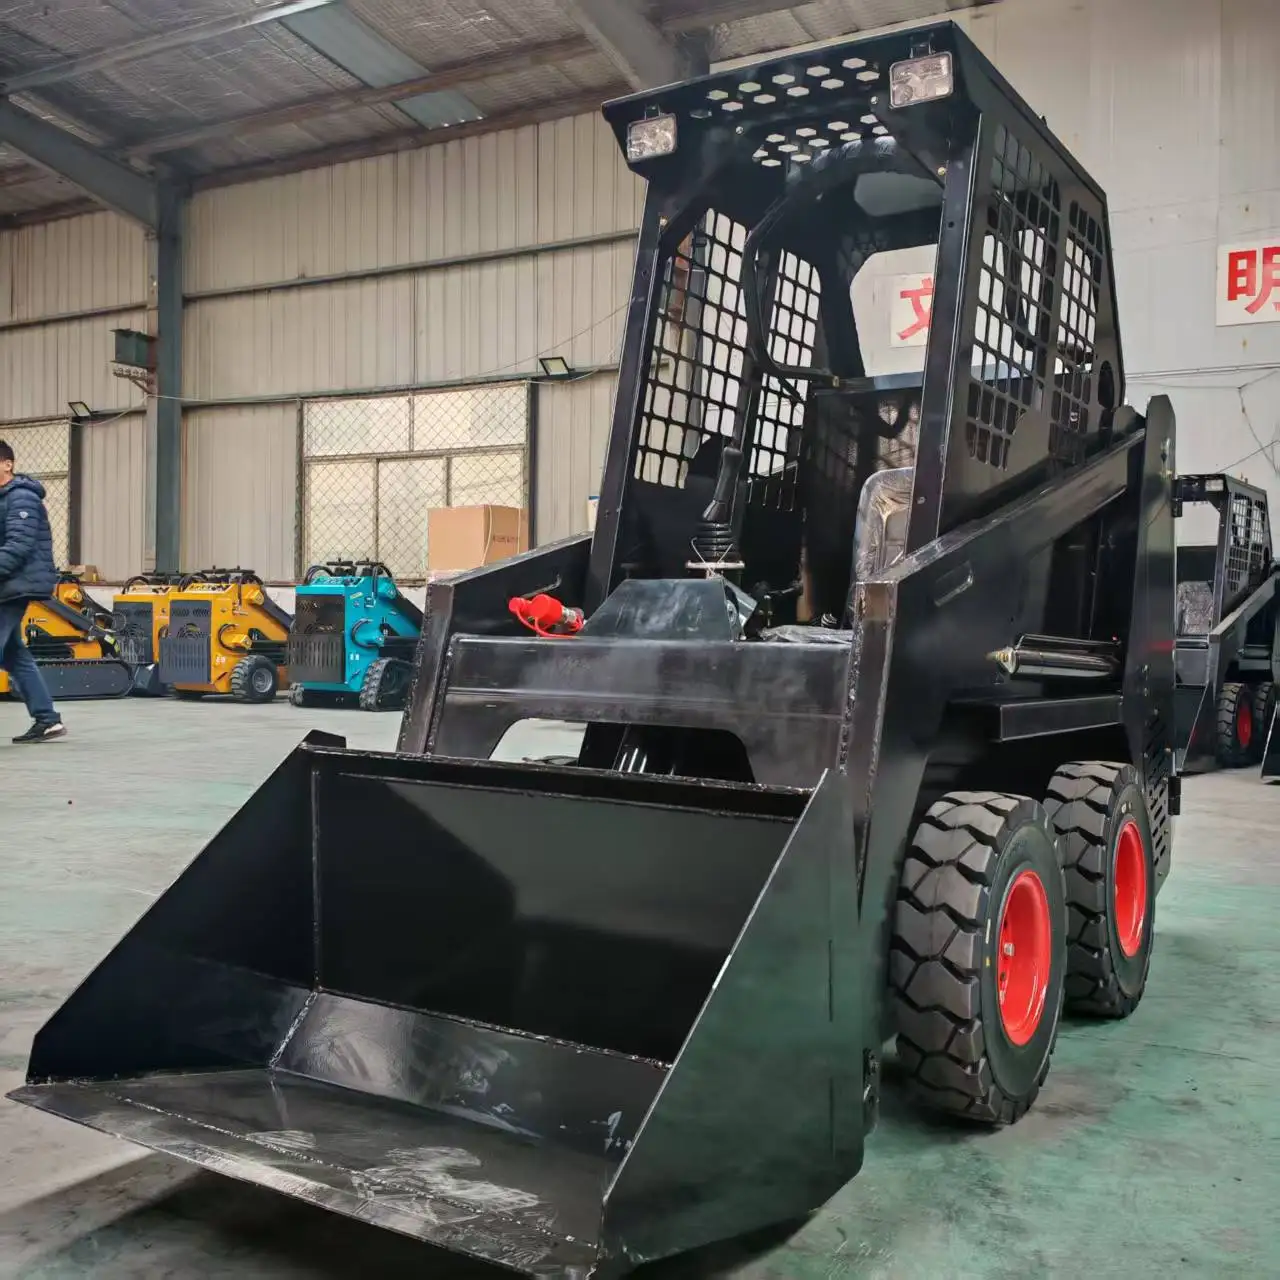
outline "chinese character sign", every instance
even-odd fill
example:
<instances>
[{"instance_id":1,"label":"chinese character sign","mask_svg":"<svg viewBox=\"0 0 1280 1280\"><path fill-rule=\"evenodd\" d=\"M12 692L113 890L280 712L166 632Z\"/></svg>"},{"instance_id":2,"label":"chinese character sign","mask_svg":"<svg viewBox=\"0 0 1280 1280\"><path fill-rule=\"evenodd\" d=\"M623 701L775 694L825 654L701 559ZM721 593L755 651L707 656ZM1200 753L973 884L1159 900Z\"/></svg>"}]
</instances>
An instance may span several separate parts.
<instances>
[{"instance_id":1,"label":"chinese character sign","mask_svg":"<svg viewBox=\"0 0 1280 1280\"><path fill-rule=\"evenodd\" d=\"M891 277L888 282L890 307L890 346L895 347L924 347L927 343L932 308L934 280L932 275L911 274Z\"/></svg>"},{"instance_id":2,"label":"chinese character sign","mask_svg":"<svg viewBox=\"0 0 1280 1280\"><path fill-rule=\"evenodd\" d=\"M1280 322L1280 230L1251 241L1219 246L1218 254L1216 320L1217 326L1231 326L1267 322Z\"/></svg>"}]
</instances>

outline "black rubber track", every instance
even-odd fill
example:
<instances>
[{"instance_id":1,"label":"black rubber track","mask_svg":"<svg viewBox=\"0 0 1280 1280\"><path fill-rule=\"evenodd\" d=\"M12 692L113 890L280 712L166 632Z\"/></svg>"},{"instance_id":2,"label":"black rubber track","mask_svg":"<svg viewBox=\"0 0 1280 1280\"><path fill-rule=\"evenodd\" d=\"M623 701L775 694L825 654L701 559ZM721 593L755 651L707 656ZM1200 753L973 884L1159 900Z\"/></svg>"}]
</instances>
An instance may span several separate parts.
<instances>
[{"instance_id":1,"label":"black rubber track","mask_svg":"<svg viewBox=\"0 0 1280 1280\"><path fill-rule=\"evenodd\" d=\"M374 711L402 709L409 683L407 665L402 660L384 657L376 660L370 665L362 682L359 698L359 707L365 711ZM393 696L384 691L384 684L393 683L401 668L405 669L400 689Z\"/></svg>"},{"instance_id":2,"label":"black rubber track","mask_svg":"<svg viewBox=\"0 0 1280 1280\"><path fill-rule=\"evenodd\" d=\"M1239 741L1237 724L1240 707L1247 707L1252 715L1252 690L1250 686L1235 682L1224 683L1218 700L1216 726L1216 757L1219 764L1225 767L1243 767L1250 762L1252 743L1248 749L1242 747Z\"/></svg>"},{"instance_id":3,"label":"black rubber track","mask_svg":"<svg viewBox=\"0 0 1280 1280\"><path fill-rule=\"evenodd\" d=\"M890 984L895 1003L898 1053L913 1092L922 1105L983 1124L1011 1124L1031 1107L1047 1074L1063 1005L1064 927L1059 915L1054 972L1040 1027L1027 1050L1017 1052L1018 1068L1005 1076L1024 1075L1019 1088L1011 1088L998 1079L992 1056L998 1051L1007 1062L1010 1047L990 1044L983 1016L983 982L992 983L988 933L996 930L994 894L1010 834L1029 822L1040 826L1047 851L1040 872L1059 877L1058 885L1047 884L1051 908L1063 899L1052 833L1042 806L1027 797L991 792L956 792L933 804L920 824L905 858L896 909L890 957ZM989 1016L999 1019L989 1002Z\"/></svg>"},{"instance_id":4,"label":"black rubber track","mask_svg":"<svg viewBox=\"0 0 1280 1280\"><path fill-rule=\"evenodd\" d=\"M1151 835L1138 775L1133 766L1102 762L1064 764L1055 774L1048 787L1045 808L1057 834L1064 871L1068 910L1068 965L1066 983L1066 1005L1072 1012L1111 1018L1127 1017L1141 1001L1150 967L1155 885L1150 859ZM1138 818L1148 859L1147 920L1143 942L1133 960L1125 961L1108 922L1111 894L1108 872L1114 836L1109 829L1124 794L1143 809Z\"/></svg>"}]
</instances>

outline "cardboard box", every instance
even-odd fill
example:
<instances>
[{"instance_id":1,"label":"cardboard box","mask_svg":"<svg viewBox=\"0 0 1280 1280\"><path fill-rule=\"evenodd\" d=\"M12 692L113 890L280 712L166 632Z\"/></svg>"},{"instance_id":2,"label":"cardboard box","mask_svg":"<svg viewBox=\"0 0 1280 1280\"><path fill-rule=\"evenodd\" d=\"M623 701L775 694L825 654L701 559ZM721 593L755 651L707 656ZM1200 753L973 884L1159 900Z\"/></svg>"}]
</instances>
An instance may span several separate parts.
<instances>
[{"instance_id":1,"label":"cardboard box","mask_svg":"<svg viewBox=\"0 0 1280 1280\"><path fill-rule=\"evenodd\" d=\"M489 505L435 509L428 511L428 569L431 573L468 570L503 560L528 549L528 517L526 509Z\"/></svg>"},{"instance_id":2,"label":"cardboard box","mask_svg":"<svg viewBox=\"0 0 1280 1280\"><path fill-rule=\"evenodd\" d=\"M80 578L83 583L97 583L101 581L97 565L70 565L68 572Z\"/></svg>"}]
</instances>

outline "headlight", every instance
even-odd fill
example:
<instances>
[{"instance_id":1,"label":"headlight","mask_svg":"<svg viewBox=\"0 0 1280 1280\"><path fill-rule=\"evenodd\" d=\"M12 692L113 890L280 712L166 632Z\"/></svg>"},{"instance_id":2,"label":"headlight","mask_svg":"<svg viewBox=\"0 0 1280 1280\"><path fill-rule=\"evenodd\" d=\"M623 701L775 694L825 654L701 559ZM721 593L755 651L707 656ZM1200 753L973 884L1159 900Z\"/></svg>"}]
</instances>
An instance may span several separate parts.
<instances>
[{"instance_id":1,"label":"headlight","mask_svg":"<svg viewBox=\"0 0 1280 1280\"><path fill-rule=\"evenodd\" d=\"M649 117L629 124L627 134L627 160L634 162L666 156L674 152L677 145L677 122L675 116L670 114Z\"/></svg>"},{"instance_id":2,"label":"headlight","mask_svg":"<svg viewBox=\"0 0 1280 1280\"><path fill-rule=\"evenodd\" d=\"M897 109L920 102L949 96L954 88L952 53L946 52L894 63L890 69L890 106Z\"/></svg>"}]
</instances>

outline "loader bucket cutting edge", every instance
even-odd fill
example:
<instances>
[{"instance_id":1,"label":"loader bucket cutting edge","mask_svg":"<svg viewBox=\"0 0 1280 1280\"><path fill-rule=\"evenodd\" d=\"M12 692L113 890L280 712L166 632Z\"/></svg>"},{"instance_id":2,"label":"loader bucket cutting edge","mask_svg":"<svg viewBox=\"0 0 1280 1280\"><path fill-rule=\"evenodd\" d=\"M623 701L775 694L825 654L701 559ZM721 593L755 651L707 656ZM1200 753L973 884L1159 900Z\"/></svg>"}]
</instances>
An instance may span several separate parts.
<instances>
[{"instance_id":1,"label":"loader bucket cutting edge","mask_svg":"<svg viewBox=\"0 0 1280 1280\"><path fill-rule=\"evenodd\" d=\"M11 1098L183 1160L530 1275L590 1277L813 1210L858 1170L862 1148L862 1061L856 981L832 982L853 955L857 873L837 862L833 823L847 821L846 788L825 780L811 793L339 751L320 735L295 751L38 1033L26 1083ZM849 1123L833 1123L833 1103L845 1089Z\"/></svg>"}]
</instances>

